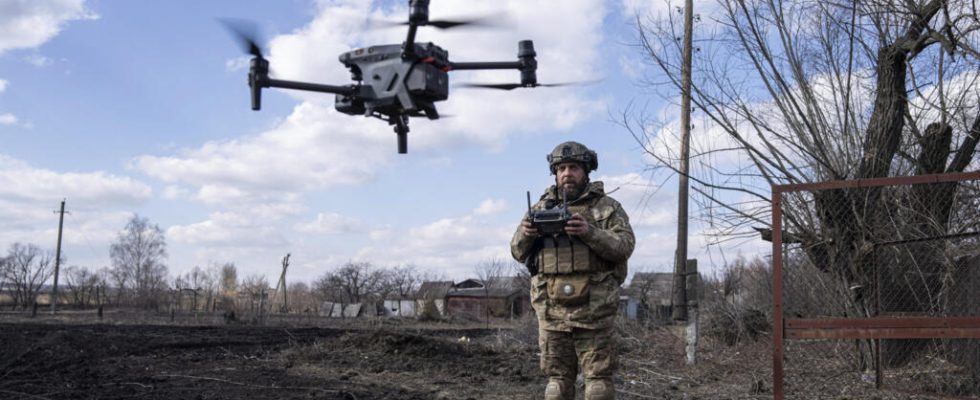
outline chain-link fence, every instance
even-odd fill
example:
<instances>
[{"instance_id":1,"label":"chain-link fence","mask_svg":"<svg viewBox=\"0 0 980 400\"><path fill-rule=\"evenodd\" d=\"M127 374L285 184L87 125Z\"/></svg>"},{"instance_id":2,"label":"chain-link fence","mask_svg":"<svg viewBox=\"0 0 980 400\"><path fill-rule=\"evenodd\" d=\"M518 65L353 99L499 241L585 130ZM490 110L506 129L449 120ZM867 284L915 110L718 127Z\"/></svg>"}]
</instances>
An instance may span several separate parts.
<instances>
[{"instance_id":1,"label":"chain-link fence","mask_svg":"<svg viewBox=\"0 0 980 400\"><path fill-rule=\"evenodd\" d=\"M773 211L774 316L777 328L774 343L774 393L777 398L802 398L826 385L846 397L876 387L899 393L926 393L948 396L980 396L980 173L955 174L773 186Z\"/></svg>"}]
</instances>

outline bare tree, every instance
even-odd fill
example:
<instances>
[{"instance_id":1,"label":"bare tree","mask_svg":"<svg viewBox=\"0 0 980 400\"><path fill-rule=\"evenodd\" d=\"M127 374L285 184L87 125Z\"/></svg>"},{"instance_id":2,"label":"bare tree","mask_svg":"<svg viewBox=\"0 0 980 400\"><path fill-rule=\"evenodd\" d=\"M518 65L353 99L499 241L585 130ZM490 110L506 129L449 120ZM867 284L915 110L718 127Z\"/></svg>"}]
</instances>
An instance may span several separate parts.
<instances>
[{"instance_id":1,"label":"bare tree","mask_svg":"<svg viewBox=\"0 0 980 400\"><path fill-rule=\"evenodd\" d=\"M349 261L334 271L328 272L318 279L315 285L315 290L322 295L327 295L335 301L346 303L358 303L364 301L370 296L379 294L379 286L384 276L384 271L374 267L368 262L357 262Z\"/></svg>"},{"instance_id":2,"label":"bare tree","mask_svg":"<svg viewBox=\"0 0 980 400\"><path fill-rule=\"evenodd\" d=\"M44 282L48 280L53 274L53 253L43 251L37 245L31 244L14 243L8 250L8 255L4 259L5 268L0 269L4 275L4 279L11 288L11 292L14 302L13 307L20 305L22 309L26 309L33 304Z\"/></svg>"},{"instance_id":3,"label":"bare tree","mask_svg":"<svg viewBox=\"0 0 980 400\"><path fill-rule=\"evenodd\" d=\"M198 266L194 266L191 270L175 279L174 286L180 293L178 293L178 304L180 304L180 298L185 294L191 295L191 310L198 310L200 307L199 303L203 295L205 302L204 309L208 308L210 296L209 290L216 286L212 283L213 277L207 271Z\"/></svg>"},{"instance_id":4,"label":"bare tree","mask_svg":"<svg viewBox=\"0 0 980 400\"><path fill-rule=\"evenodd\" d=\"M95 287L96 294L95 299L97 304L101 306L110 302L110 297L109 293L110 287L109 281L110 282L112 275L111 268L107 267L102 267L95 272L96 280L96 289Z\"/></svg>"},{"instance_id":5,"label":"bare tree","mask_svg":"<svg viewBox=\"0 0 980 400\"><path fill-rule=\"evenodd\" d=\"M483 285L485 297L484 308L487 324L489 324L491 314L489 297L491 290L498 288L504 285L503 279L504 273L507 269L507 265L503 260L496 257L492 257L477 264L476 269L477 276Z\"/></svg>"},{"instance_id":6,"label":"bare tree","mask_svg":"<svg viewBox=\"0 0 980 400\"><path fill-rule=\"evenodd\" d=\"M229 310L234 308L234 300L237 294L238 288L237 268L234 263L230 262L215 267L217 268L218 283L222 302L226 304L221 307Z\"/></svg>"},{"instance_id":7,"label":"bare tree","mask_svg":"<svg viewBox=\"0 0 980 400\"><path fill-rule=\"evenodd\" d=\"M769 185L964 171L972 163L980 134L977 83L980 77L976 4L970 0L868 1L862 2L719 0L715 31L702 30L697 39L692 100L703 122L703 134L718 133L723 142L693 150L691 178L702 216L716 227L717 241L754 235L753 225L764 233L771 228ZM938 185L897 195L880 190L831 190L818 192L811 198L784 198L785 231L803 248L811 262L849 286L869 287L874 257L868 249L886 233L900 232L905 237L937 237L963 228L950 225L950 211L956 198L954 185ZM654 19L636 19L644 54L656 73L644 82L680 90L678 28L675 15ZM914 293L939 293L947 263L941 259L944 243L915 251L909 263L920 277L914 285L886 281L887 290L897 292L882 307L907 311L928 311L938 303ZM673 141L668 124L657 125L640 110L626 110L623 123L657 163L654 167L676 170L677 158L664 143ZM888 364L902 364L913 352L893 352ZM860 302L853 303L854 313L867 313L868 307Z\"/></svg>"},{"instance_id":8,"label":"bare tree","mask_svg":"<svg viewBox=\"0 0 980 400\"><path fill-rule=\"evenodd\" d=\"M402 299L410 297L418 288L421 283L422 277L417 270L417 266L410 264L395 266L390 272L389 277L389 282L392 288L392 292Z\"/></svg>"},{"instance_id":9,"label":"bare tree","mask_svg":"<svg viewBox=\"0 0 980 400\"><path fill-rule=\"evenodd\" d=\"M505 261L496 257L492 257L478 263L475 270L477 276L486 289L490 289L500 287L503 283L502 279L507 269L507 265Z\"/></svg>"},{"instance_id":10,"label":"bare tree","mask_svg":"<svg viewBox=\"0 0 980 400\"><path fill-rule=\"evenodd\" d=\"M114 270L114 274L123 285L120 289L127 288L131 290L137 303L146 307L155 306L159 296L166 287L167 267L162 261L167 257L166 244L163 232L157 225L151 225L148 219L134 215L129 221L123 231L119 233L116 241L110 247L110 256Z\"/></svg>"},{"instance_id":11,"label":"bare tree","mask_svg":"<svg viewBox=\"0 0 980 400\"><path fill-rule=\"evenodd\" d=\"M66 290L73 304L79 307L86 307L98 302L99 277L96 273L91 271L87 268L78 266L70 266L64 270Z\"/></svg>"},{"instance_id":12,"label":"bare tree","mask_svg":"<svg viewBox=\"0 0 980 400\"><path fill-rule=\"evenodd\" d=\"M249 310L254 313L262 311L261 308L266 300L269 289L269 284L267 278L263 275L256 274L247 276L242 281L240 287L240 292L246 295L249 302Z\"/></svg>"},{"instance_id":13,"label":"bare tree","mask_svg":"<svg viewBox=\"0 0 980 400\"><path fill-rule=\"evenodd\" d=\"M293 305L292 309L305 313L313 313L318 310L318 306L311 289L307 283L303 282L294 282L289 284L287 294L289 297L289 304Z\"/></svg>"},{"instance_id":14,"label":"bare tree","mask_svg":"<svg viewBox=\"0 0 980 400\"><path fill-rule=\"evenodd\" d=\"M4 292L12 283L8 281L9 279L11 264L9 261L9 257L4 256L0 258L0 294L4 293Z\"/></svg>"}]
</instances>

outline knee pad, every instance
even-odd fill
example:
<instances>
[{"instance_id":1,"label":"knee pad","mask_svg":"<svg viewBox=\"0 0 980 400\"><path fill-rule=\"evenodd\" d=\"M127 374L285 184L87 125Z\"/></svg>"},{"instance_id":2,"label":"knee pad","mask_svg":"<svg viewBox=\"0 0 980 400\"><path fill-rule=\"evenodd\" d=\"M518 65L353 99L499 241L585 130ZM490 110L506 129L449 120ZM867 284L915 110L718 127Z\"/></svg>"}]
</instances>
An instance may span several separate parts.
<instances>
[{"instance_id":1,"label":"knee pad","mask_svg":"<svg viewBox=\"0 0 980 400\"><path fill-rule=\"evenodd\" d=\"M591 380L587 379L585 383L585 400L615 400L615 390L611 380Z\"/></svg>"},{"instance_id":2,"label":"knee pad","mask_svg":"<svg viewBox=\"0 0 980 400\"><path fill-rule=\"evenodd\" d=\"M573 400L575 396L574 382L557 379L550 379L545 389L545 400Z\"/></svg>"}]
</instances>

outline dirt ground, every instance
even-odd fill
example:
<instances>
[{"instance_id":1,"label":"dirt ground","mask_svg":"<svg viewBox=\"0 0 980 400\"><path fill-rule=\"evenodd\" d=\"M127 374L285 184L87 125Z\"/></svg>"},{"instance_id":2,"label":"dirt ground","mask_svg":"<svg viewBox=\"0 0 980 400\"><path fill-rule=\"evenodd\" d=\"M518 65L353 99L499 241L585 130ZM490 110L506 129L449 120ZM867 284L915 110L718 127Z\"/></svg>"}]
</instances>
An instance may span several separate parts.
<instances>
[{"instance_id":1,"label":"dirt ground","mask_svg":"<svg viewBox=\"0 0 980 400\"><path fill-rule=\"evenodd\" d=\"M476 323L420 323L413 321L382 320L364 321L321 320L266 322L267 326L227 324L198 320L169 322L164 318L139 324L126 323L117 318L101 322L61 318L33 319L0 315L0 399L401 399L540 399L545 382L539 371L534 327L526 321L489 327ZM617 382L618 399L772 399L770 344L764 341L737 347L705 346L697 366L684 365L683 342L666 329L620 328L621 373ZM846 399L934 399L923 395L874 391L872 385L842 387L817 377L820 387L795 398Z\"/></svg>"}]
</instances>

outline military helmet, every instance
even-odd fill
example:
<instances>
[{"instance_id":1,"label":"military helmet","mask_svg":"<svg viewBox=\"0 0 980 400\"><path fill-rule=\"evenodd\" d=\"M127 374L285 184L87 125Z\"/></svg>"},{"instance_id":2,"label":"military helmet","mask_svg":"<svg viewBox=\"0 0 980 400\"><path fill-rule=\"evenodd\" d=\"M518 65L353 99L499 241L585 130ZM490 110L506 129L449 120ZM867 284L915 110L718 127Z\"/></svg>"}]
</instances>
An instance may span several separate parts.
<instances>
[{"instance_id":1,"label":"military helmet","mask_svg":"<svg viewBox=\"0 0 980 400\"><path fill-rule=\"evenodd\" d=\"M551 173L556 174L557 166L562 163L569 162L577 162L582 164L587 173L597 169L598 165L597 153L582 144L574 141L567 141L556 146L551 153L546 156L549 163Z\"/></svg>"}]
</instances>

